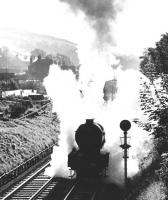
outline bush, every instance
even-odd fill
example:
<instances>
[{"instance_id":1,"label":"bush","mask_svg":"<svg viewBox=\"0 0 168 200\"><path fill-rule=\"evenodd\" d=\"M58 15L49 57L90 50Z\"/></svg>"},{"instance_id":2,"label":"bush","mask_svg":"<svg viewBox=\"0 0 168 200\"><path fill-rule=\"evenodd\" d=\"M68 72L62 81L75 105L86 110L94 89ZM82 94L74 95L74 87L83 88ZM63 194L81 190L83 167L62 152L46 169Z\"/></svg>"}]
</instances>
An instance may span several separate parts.
<instances>
[{"instance_id":1,"label":"bush","mask_svg":"<svg viewBox=\"0 0 168 200\"><path fill-rule=\"evenodd\" d=\"M158 171L161 178L165 183L167 186L168 188L168 153L163 153L161 157L162 157L161 164L160 162L161 166L159 171Z\"/></svg>"},{"instance_id":2,"label":"bush","mask_svg":"<svg viewBox=\"0 0 168 200\"><path fill-rule=\"evenodd\" d=\"M0 81L0 88L2 91L15 90L19 88L19 86L17 82L15 80L11 79L11 80L4 81Z\"/></svg>"},{"instance_id":3,"label":"bush","mask_svg":"<svg viewBox=\"0 0 168 200\"><path fill-rule=\"evenodd\" d=\"M11 118L16 118L20 117L24 112L25 114L25 112L27 109L27 107L21 103L17 103L10 105L9 110L9 111L11 114Z\"/></svg>"}]
</instances>

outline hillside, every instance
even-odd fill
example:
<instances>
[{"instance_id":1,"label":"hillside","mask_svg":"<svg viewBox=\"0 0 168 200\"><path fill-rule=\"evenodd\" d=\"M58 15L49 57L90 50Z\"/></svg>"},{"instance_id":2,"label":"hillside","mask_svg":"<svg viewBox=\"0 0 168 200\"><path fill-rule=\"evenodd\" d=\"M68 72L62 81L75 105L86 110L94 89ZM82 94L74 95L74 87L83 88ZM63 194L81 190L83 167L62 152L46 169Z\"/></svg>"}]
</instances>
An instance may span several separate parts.
<instances>
[{"instance_id":1,"label":"hillside","mask_svg":"<svg viewBox=\"0 0 168 200\"><path fill-rule=\"evenodd\" d=\"M52 54L56 55L58 53L69 57L71 61L75 66L78 65L78 58L76 50L77 50L76 44L66 40L60 39L50 36L37 34L25 31L20 31L7 28L9 29L0 29L0 47L4 47L4 46L8 48L13 59L8 59L8 68L9 68L14 65L14 59L16 63L18 62L19 64L19 69L22 65L20 63L24 61L24 62L28 62L30 58L30 52L34 50L35 49L40 49L44 51L48 54ZM17 68L17 63L14 67ZM24 69L25 65L23 64ZM3 68L3 66L0 67Z\"/></svg>"}]
</instances>

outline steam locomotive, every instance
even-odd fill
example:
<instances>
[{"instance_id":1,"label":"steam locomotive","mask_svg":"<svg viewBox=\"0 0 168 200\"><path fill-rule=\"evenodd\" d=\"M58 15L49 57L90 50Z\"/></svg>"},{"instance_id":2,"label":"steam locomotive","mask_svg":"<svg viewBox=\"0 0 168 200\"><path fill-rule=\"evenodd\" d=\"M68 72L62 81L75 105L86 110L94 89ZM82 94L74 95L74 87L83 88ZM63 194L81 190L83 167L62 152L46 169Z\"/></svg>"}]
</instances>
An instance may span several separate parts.
<instances>
[{"instance_id":1,"label":"steam locomotive","mask_svg":"<svg viewBox=\"0 0 168 200\"><path fill-rule=\"evenodd\" d=\"M105 133L103 128L100 124L96 123L95 123L93 119L87 119L85 123L86 124L81 124L76 131L75 135L75 139L78 146L78 148L73 148L71 152L69 153L68 158L68 167L72 170L76 172L76 177L79 178L96 178L101 176L105 173L107 166L108 168L109 157L109 153L107 152L102 152L102 149L104 145L105 141Z\"/></svg>"}]
</instances>

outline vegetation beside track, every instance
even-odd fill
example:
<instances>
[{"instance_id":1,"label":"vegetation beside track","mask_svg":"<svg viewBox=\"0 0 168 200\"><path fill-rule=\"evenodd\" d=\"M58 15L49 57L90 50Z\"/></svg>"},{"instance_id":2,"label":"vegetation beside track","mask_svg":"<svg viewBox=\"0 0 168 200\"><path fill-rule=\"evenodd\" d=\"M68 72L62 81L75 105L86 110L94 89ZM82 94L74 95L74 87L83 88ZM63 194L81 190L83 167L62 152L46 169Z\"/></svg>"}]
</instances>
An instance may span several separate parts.
<instances>
[{"instance_id":1,"label":"vegetation beside track","mask_svg":"<svg viewBox=\"0 0 168 200\"><path fill-rule=\"evenodd\" d=\"M27 118L8 120L10 121L0 121L0 156L1 154L0 161L0 175L9 171L13 168L40 152L47 147L57 143L59 131L59 121L56 114L51 112L51 108L47 108L42 114Z\"/></svg>"},{"instance_id":2,"label":"vegetation beside track","mask_svg":"<svg viewBox=\"0 0 168 200\"><path fill-rule=\"evenodd\" d=\"M164 33L161 37L160 41L156 42L155 48L147 48L141 58L140 70L144 76L142 80L142 88L140 92L140 101L142 109L148 117L148 123L144 125L144 129L148 131L153 137L154 148L146 159L142 160L141 165L149 162L152 156L152 162L147 166L141 169L140 174L133 178L130 182L130 187L129 196L128 200L168 200L168 33Z\"/></svg>"}]
</instances>

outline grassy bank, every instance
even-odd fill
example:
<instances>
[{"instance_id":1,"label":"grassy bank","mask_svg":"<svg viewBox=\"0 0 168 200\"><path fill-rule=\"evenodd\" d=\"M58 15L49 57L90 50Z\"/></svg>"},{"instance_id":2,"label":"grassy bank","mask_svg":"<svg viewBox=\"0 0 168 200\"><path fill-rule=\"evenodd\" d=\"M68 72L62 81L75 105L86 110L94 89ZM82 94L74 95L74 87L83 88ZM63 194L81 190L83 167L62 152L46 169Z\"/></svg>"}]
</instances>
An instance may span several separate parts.
<instances>
[{"instance_id":1,"label":"grassy bank","mask_svg":"<svg viewBox=\"0 0 168 200\"><path fill-rule=\"evenodd\" d=\"M159 155L154 151L149 154L148 157L143 160L143 166L138 174L131 179L129 183L128 189L128 193L127 200L167 200L167 187L159 172L161 168L161 159Z\"/></svg>"},{"instance_id":2,"label":"grassy bank","mask_svg":"<svg viewBox=\"0 0 168 200\"><path fill-rule=\"evenodd\" d=\"M32 118L20 120L7 121L7 122L0 121L0 157L0 175L11 170L14 167L25 161L35 155L39 152L55 143L57 143L59 131L59 123L57 119L56 115L50 115L44 114L46 115L35 116L37 117Z\"/></svg>"}]
</instances>

